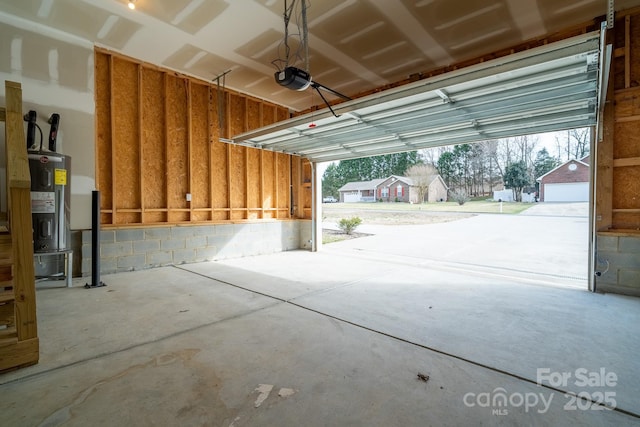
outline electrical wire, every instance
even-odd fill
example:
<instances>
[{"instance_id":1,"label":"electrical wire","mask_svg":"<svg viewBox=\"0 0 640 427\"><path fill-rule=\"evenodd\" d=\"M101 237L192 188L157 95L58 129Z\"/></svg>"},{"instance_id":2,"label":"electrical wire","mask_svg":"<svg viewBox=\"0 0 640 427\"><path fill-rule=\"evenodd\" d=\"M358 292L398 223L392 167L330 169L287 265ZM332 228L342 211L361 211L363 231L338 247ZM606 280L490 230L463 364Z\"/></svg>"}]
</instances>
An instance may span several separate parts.
<instances>
[{"instance_id":1,"label":"electrical wire","mask_svg":"<svg viewBox=\"0 0 640 427\"><path fill-rule=\"evenodd\" d=\"M42 152L43 140L43 133L40 127L37 123L33 123L38 130L40 135L40 146L39 151Z\"/></svg>"},{"instance_id":2,"label":"electrical wire","mask_svg":"<svg viewBox=\"0 0 640 427\"><path fill-rule=\"evenodd\" d=\"M283 69L301 62L305 63L304 69L309 73L308 34L306 12L310 6L309 0L304 0L296 6L296 0L294 0L288 5L286 0L283 16L284 24L284 38L277 47L278 58L270 62L275 66L278 71L282 71ZM297 31L291 32L289 25L293 17ZM291 41L295 39L301 40L300 41L294 51Z\"/></svg>"}]
</instances>

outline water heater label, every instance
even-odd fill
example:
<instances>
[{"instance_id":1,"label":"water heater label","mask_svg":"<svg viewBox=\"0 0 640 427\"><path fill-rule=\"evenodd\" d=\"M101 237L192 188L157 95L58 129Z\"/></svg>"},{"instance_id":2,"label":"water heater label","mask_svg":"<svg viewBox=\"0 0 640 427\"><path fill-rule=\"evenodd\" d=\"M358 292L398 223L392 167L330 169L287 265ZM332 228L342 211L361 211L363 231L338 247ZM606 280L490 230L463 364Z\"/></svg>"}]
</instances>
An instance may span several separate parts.
<instances>
[{"instance_id":1,"label":"water heater label","mask_svg":"<svg viewBox=\"0 0 640 427\"><path fill-rule=\"evenodd\" d=\"M43 192L31 191L31 207L32 213L55 213L55 192Z\"/></svg>"},{"instance_id":2,"label":"water heater label","mask_svg":"<svg viewBox=\"0 0 640 427\"><path fill-rule=\"evenodd\" d=\"M67 183L67 173L66 169L55 169L55 185L66 185Z\"/></svg>"}]
</instances>

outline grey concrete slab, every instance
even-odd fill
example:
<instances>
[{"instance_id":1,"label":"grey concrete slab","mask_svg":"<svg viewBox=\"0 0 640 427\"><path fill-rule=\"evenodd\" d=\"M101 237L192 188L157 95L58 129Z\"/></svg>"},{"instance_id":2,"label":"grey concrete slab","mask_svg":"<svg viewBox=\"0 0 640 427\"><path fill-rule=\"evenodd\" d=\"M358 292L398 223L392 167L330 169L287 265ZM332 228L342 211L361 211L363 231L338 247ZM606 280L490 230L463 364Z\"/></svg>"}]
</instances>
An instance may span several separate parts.
<instances>
[{"instance_id":1,"label":"grey concrete slab","mask_svg":"<svg viewBox=\"0 0 640 427\"><path fill-rule=\"evenodd\" d=\"M616 411L598 410L565 410L569 399L559 392L414 346L283 303L272 307L152 343L2 386L3 398L0 404L3 420L10 425L57 425L80 426L152 425L279 426L414 426L539 425L544 426L571 425L600 426L639 425L638 420ZM507 399L505 406L484 402L485 392L492 397L502 393ZM25 411L22 405L24 401L38 402ZM430 376L426 383L417 378L418 373Z\"/></svg>"},{"instance_id":2,"label":"grey concrete slab","mask_svg":"<svg viewBox=\"0 0 640 427\"><path fill-rule=\"evenodd\" d=\"M40 365L0 375L0 419L10 425L158 425L291 426L352 425L356 426L427 425L640 425L640 365L636 362L640 344L640 299L559 288L548 278L512 273L506 269L453 261L417 238L425 252L404 252L398 242L385 245L373 236L325 246L323 254L300 251L102 276L108 287L84 290L76 278L74 288L38 289L38 318L42 352ZM585 386L577 383L579 373L598 375L601 369L616 375L615 384ZM470 219L452 237L463 237L491 221ZM605 397L618 408L614 412L592 404ZM408 236L412 230L397 227L388 234ZM565 383L553 383L554 375L571 374ZM538 386L538 369L548 369L548 376ZM590 400L574 399L569 391L586 393ZM483 247L486 252L497 247L486 240ZM445 250L460 250L454 239ZM430 376L426 383L417 378L418 372ZM472 244L461 254L473 255Z\"/></svg>"},{"instance_id":3,"label":"grey concrete slab","mask_svg":"<svg viewBox=\"0 0 640 427\"><path fill-rule=\"evenodd\" d=\"M0 383L19 377L72 364L151 341L155 341L179 332L212 323L273 304L275 300L236 288L171 267L164 267L143 271L104 275L100 278L108 286L89 289L83 289L84 282L80 279L74 279L74 288L46 288L37 290L37 305L38 333L40 341L40 364L0 376Z\"/></svg>"},{"instance_id":4,"label":"grey concrete slab","mask_svg":"<svg viewBox=\"0 0 640 427\"><path fill-rule=\"evenodd\" d=\"M519 214L523 216L529 216L533 215L538 216L557 216L588 217L589 202L540 202L534 204L528 209Z\"/></svg>"},{"instance_id":5,"label":"grey concrete slab","mask_svg":"<svg viewBox=\"0 0 640 427\"><path fill-rule=\"evenodd\" d=\"M640 366L631 355L640 354L640 340L635 339L640 331L640 303L638 299L624 296L595 294L584 291L547 287L476 275L440 271L429 268L410 268L406 267L373 279L349 285L320 294L294 299L295 303L328 315L474 362L536 381L538 369L548 369L552 372L576 372L579 368L593 373L603 368L619 377L615 389L619 406L631 410L638 409ZM578 387L570 381L564 389L576 393L589 391L591 387Z\"/></svg>"},{"instance_id":6,"label":"grey concrete slab","mask_svg":"<svg viewBox=\"0 0 640 427\"><path fill-rule=\"evenodd\" d=\"M352 268L352 262L349 258L340 257L327 253L315 253L301 250L290 252L239 258L201 263L183 265L178 267L216 280L225 281L256 292L263 293L284 300L328 289L351 282L378 275L386 271L389 267L374 260L362 260L357 268Z\"/></svg>"},{"instance_id":7,"label":"grey concrete slab","mask_svg":"<svg viewBox=\"0 0 640 427\"><path fill-rule=\"evenodd\" d=\"M357 251L382 257L387 256L405 257L417 261L439 261L459 264L463 268L490 268L511 276L528 277L571 286L587 287L588 251L588 218L577 217L503 215L484 214L451 222L422 225L388 226L364 224L357 230L374 235L326 245L323 250L335 253Z\"/></svg>"}]
</instances>

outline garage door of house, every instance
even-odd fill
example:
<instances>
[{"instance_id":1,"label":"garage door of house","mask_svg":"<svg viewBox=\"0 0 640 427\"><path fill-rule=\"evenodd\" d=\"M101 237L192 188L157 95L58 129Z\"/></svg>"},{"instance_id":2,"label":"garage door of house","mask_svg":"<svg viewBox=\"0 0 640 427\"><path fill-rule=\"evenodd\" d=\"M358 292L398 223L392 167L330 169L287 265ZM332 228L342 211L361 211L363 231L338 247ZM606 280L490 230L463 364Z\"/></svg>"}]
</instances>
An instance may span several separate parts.
<instances>
[{"instance_id":1,"label":"garage door of house","mask_svg":"<svg viewBox=\"0 0 640 427\"><path fill-rule=\"evenodd\" d=\"M589 200L589 183L558 183L554 184L545 184L544 191L544 202L585 202Z\"/></svg>"},{"instance_id":2,"label":"garage door of house","mask_svg":"<svg viewBox=\"0 0 640 427\"><path fill-rule=\"evenodd\" d=\"M360 200L360 195L357 193L353 193L355 194L344 194L344 202L348 202L346 203L353 202L359 202Z\"/></svg>"}]
</instances>

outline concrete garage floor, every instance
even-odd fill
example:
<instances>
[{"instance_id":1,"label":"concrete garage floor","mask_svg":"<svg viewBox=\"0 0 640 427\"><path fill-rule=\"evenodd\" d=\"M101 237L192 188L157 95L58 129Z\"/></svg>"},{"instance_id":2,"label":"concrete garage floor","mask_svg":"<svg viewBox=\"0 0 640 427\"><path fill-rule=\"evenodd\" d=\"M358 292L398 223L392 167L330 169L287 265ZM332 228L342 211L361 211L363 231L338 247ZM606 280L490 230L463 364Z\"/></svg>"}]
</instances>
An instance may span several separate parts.
<instances>
[{"instance_id":1,"label":"concrete garage floor","mask_svg":"<svg viewBox=\"0 0 640 427\"><path fill-rule=\"evenodd\" d=\"M37 292L41 360L38 365L0 375L1 426L105 425L319 426L350 425L374 426L481 425L640 425L640 363L640 299L621 296L595 294L573 287L557 287L524 273L499 275L495 267L484 269L450 264L421 255L417 259L391 252L376 252L379 243L374 236L328 245L322 253L300 251L102 276L108 287L85 290L84 281L77 279L74 288L41 289ZM605 409L570 393L616 405L616 410ZM459 221L457 226L472 229L477 217Z\"/></svg>"}]
</instances>

